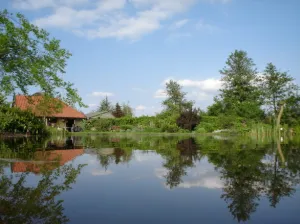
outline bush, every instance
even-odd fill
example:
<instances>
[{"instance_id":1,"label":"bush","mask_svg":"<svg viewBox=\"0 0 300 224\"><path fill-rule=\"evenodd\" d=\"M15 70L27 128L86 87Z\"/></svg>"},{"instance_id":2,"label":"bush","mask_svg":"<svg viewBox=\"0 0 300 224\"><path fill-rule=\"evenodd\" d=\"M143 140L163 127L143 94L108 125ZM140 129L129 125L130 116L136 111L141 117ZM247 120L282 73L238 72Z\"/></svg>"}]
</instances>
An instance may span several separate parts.
<instances>
[{"instance_id":1,"label":"bush","mask_svg":"<svg viewBox=\"0 0 300 224\"><path fill-rule=\"evenodd\" d=\"M180 130L178 126L175 124L165 124L161 127L161 131L164 132L175 133L179 131Z\"/></svg>"},{"instance_id":2,"label":"bush","mask_svg":"<svg viewBox=\"0 0 300 224\"><path fill-rule=\"evenodd\" d=\"M43 119L36 117L35 115L28 111L23 111L17 108L12 108L4 106L5 107L0 107L0 132L19 133L26 133L28 132L32 134L48 134L46 126L43 120Z\"/></svg>"},{"instance_id":3,"label":"bush","mask_svg":"<svg viewBox=\"0 0 300 224\"><path fill-rule=\"evenodd\" d=\"M131 130L133 129L133 126L131 125L121 125L120 128L122 130L126 130L124 131Z\"/></svg>"},{"instance_id":4,"label":"bush","mask_svg":"<svg viewBox=\"0 0 300 224\"><path fill-rule=\"evenodd\" d=\"M207 133L207 130L205 128L197 126L196 130L194 131L197 133Z\"/></svg>"},{"instance_id":5,"label":"bush","mask_svg":"<svg viewBox=\"0 0 300 224\"><path fill-rule=\"evenodd\" d=\"M204 129L206 133L207 132L211 132L210 133L218 129L218 128L217 124L209 123L205 122L201 122L196 128L196 132L198 133L200 129Z\"/></svg>"},{"instance_id":6,"label":"bush","mask_svg":"<svg viewBox=\"0 0 300 224\"><path fill-rule=\"evenodd\" d=\"M199 123L200 122L200 118L199 111L196 109L188 109L190 110L183 111L180 115L178 119L176 121L177 125L183 129L186 129L191 131L194 130Z\"/></svg>"}]
</instances>

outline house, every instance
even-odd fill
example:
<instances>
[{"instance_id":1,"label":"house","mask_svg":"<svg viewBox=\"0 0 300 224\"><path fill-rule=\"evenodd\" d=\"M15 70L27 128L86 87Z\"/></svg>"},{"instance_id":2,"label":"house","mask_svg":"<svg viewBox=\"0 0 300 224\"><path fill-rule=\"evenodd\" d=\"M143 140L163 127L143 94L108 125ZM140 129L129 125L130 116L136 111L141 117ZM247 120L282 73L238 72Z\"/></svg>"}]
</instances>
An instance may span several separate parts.
<instances>
[{"instance_id":1,"label":"house","mask_svg":"<svg viewBox=\"0 0 300 224\"><path fill-rule=\"evenodd\" d=\"M29 110L33 112L36 116L45 119L46 125L54 127L63 128L71 132L72 127L78 126L81 121L87 117L84 114L80 112L56 98L52 102L62 106L61 108L51 110L47 104L43 107L41 106L44 99L46 98L41 94L37 95L28 96L20 95L16 95L13 106L18 108L22 110Z\"/></svg>"},{"instance_id":2,"label":"house","mask_svg":"<svg viewBox=\"0 0 300 224\"><path fill-rule=\"evenodd\" d=\"M86 114L87 119L91 119L106 118L115 118L115 117L111 112L105 111L101 111L103 112L93 112Z\"/></svg>"}]
</instances>

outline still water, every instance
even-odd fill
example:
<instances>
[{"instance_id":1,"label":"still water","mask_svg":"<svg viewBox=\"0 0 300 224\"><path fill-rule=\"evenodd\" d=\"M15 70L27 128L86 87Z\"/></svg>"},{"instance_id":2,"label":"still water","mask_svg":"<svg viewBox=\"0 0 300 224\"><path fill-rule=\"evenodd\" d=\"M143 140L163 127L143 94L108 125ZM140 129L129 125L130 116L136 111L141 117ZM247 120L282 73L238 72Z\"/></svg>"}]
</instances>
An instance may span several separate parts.
<instances>
[{"instance_id":1,"label":"still water","mask_svg":"<svg viewBox=\"0 0 300 224\"><path fill-rule=\"evenodd\" d=\"M55 137L49 140L33 139L8 139L0 141L0 223L74 223L103 223L107 224L114 223L242 223L300 223L300 142L296 140L281 142L268 140L260 141L253 139L215 136L190 138L186 137L130 136L102 135L101 136L69 137Z\"/></svg>"}]
</instances>

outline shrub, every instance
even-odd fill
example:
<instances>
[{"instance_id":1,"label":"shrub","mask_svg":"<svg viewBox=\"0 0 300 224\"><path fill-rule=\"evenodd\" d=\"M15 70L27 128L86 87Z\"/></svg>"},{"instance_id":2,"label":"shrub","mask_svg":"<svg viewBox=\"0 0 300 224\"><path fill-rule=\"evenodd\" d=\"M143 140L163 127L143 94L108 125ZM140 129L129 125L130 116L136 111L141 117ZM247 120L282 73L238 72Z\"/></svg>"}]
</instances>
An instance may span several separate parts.
<instances>
[{"instance_id":1,"label":"shrub","mask_svg":"<svg viewBox=\"0 0 300 224\"><path fill-rule=\"evenodd\" d=\"M194 130L199 123L200 122L200 118L199 111L196 109L190 109L182 112L176 122L178 126L184 129L190 130L190 131Z\"/></svg>"},{"instance_id":2,"label":"shrub","mask_svg":"<svg viewBox=\"0 0 300 224\"><path fill-rule=\"evenodd\" d=\"M175 124L165 124L161 127L161 131L164 132L174 133L179 131L179 127Z\"/></svg>"},{"instance_id":3,"label":"shrub","mask_svg":"<svg viewBox=\"0 0 300 224\"><path fill-rule=\"evenodd\" d=\"M0 107L0 132L21 133L26 133L28 132L32 134L48 134L46 126L43 120L43 119L36 117L35 115L28 111L23 111L17 108L12 108L4 106L5 107Z\"/></svg>"},{"instance_id":4,"label":"shrub","mask_svg":"<svg viewBox=\"0 0 300 224\"><path fill-rule=\"evenodd\" d=\"M132 130L133 128L133 126L131 125L120 125L120 129L122 130L126 130L124 131L128 130Z\"/></svg>"},{"instance_id":5,"label":"shrub","mask_svg":"<svg viewBox=\"0 0 300 224\"><path fill-rule=\"evenodd\" d=\"M205 122L201 122L196 128L196 132L199 132L198 128L199 129L204 129L206 133L207 132L212 132L218 129L218 128L217 124L209 123Z\"/></svg>"},{"instance_id":6,"label":"shrub","mask_svg":"<svg viewBox=\"0 0 300 224\"><path fill-rule=\"evenodd\" d=\"M207 130L205 128L197 126L196 130L194 131L197 133L207 133Z\"/></svg>"}]
</instances>

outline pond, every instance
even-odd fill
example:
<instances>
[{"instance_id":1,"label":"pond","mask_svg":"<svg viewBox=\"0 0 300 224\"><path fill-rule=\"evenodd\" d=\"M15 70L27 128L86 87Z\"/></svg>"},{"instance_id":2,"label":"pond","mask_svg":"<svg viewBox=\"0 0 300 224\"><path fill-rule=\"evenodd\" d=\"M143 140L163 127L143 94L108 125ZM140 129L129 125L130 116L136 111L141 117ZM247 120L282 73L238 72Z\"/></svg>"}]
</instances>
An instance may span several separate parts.
<instances>
[{"instance_id":1,"label":"pond","mask_svg":"<svg viewBox=\"0 0 300 224\"><path fill-rule=\"evenodd\" d=\"M114 223L241 223L300 223L300 141L296 139L275 141L268 139L258 139L217 136L198 137L176 136L116 135L94 135L96 136L53 137L47 140L33 138L1 139L0 144L0 223L103 223L107 224Z\"/></svg>"}]
</instances>

